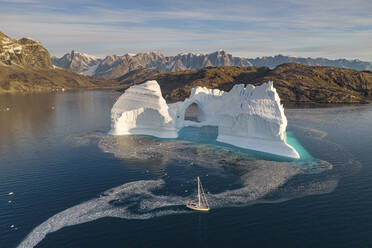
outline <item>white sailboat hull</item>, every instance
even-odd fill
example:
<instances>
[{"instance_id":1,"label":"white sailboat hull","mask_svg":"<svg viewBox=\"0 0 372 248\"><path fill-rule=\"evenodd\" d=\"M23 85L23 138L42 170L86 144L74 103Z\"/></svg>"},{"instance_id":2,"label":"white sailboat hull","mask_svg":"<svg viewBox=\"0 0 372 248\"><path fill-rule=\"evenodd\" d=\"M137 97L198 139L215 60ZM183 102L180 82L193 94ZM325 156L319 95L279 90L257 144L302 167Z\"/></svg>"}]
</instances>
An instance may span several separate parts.
<instances>
[{"instance_id":1,"label":"white sailboat hull","mask_svg":"<svg viewBox=\"0 0 372 248\"><path fill-rule=\"evenodd\" d=\"M205 206L200 206L196 203L192 202L187 202L186 205L187 208L191 209L196 211L207 212L211 209L210 208Z\"/></svg>"}]
</instances>

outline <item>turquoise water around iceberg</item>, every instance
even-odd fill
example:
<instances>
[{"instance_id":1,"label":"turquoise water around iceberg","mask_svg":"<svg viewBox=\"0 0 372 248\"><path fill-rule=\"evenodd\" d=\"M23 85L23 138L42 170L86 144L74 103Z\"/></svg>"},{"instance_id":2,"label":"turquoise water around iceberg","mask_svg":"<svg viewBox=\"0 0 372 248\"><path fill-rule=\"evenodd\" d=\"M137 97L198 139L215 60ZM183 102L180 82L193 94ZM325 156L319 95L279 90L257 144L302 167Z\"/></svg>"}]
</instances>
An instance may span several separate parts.
<instances>
[{"instance_id":1,"label":"turquoise water around iceberg","mask_svg":"<svg viewBox=\"0 0 372 248\"><path fill-rule=\"evenodd\" d=\"M261 159L273 160L284 161L292 161L294 160L306 162L310 162L314 160L314 159L307 150L303 147L295 136L293 132L289 131L286 132L286 142L294 148L300 155L300 159L294 159L288 158L266 153L237 147L224 143L216 141L218 134L218 128L214 126L208 126L206 127L185 127L180 130L178 140L185 140L201 144L208 144L216 146L229 147L232 149L246 153Z\"/></svg>"},{"instance_id":2,"label":"turquoise water around iceberg","mask_svg":"<svg viewBox=\"0 0 372 248\"><path fill-rule=\"evenodd\" d=\"M286 133L286 140L287 144L291 145L298 153L300 155L300 159L298 160L308 162L315 160L314 159L306 149L307 148L304 148L296 138L293 133L294 132L288 131Z\"/></svg>"}]
</instances>

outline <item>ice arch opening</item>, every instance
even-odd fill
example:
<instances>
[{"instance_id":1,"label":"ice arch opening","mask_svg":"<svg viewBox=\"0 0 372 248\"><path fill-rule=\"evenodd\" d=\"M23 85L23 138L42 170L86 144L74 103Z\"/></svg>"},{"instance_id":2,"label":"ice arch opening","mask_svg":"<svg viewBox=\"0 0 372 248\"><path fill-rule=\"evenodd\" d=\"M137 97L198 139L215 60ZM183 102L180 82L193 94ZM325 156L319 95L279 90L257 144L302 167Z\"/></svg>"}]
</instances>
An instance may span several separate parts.
<instances>
[{"instance_id":1,"label":"ice arch opening","mask_svg":"<svg viewBox=\"0 0 372 248\"><path fill-rule=\"evenodd\" d=\"M184 116L184 120L189 121L198 122L202 122L204 119L204 115L202 110L198 103L194 102L190 104L185 110Z\"/></svg>"},{"instance_id":2,"label":"ice arch opening","mask_svg":"<svg viewBox=\"0 0 372 248\"><path fill-rule=\"evenodd\" d=\"M159 84L155 81L147 81L146 83L132 86L123 93L114 105L111 111L112 128L111 133L115 135L134 134L150 135L162 138L177 138L181 129L186 126L218 126L218 132L217 141L248 149L299 159L299 155L294 148L287 144L285 136L287 121L283 107L280 103L280 99L271 81L256 87L252 85L235 85L229 92L201 87L193 88L189 97L183 101L167 104L162 95Z\"/></svg>"}]
</instances>

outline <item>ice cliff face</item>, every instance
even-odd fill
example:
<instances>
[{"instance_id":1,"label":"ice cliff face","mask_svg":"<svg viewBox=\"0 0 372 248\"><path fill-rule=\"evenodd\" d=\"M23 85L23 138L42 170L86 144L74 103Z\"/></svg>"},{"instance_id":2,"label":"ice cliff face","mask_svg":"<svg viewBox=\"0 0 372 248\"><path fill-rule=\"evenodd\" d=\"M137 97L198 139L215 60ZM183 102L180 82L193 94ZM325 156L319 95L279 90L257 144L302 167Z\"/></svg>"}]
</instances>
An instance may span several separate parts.
<instances>
[{"instance_id":1,"label":"ice cliff face","mask_svg":"<svg viewBox=\"0 0 372 248\"><path fill-rule=\"evenodd\" d=\"M299 158L298 154L285 140L285 133L287 125L287 120L284 114L284 110L277 93L271 81L256 87L249 85L236 85L228 92L202 87L197 87L192 90L190 97L181 102L167 104L162 96L160 87L156 81L149 81L143 84L132 86L117 100L112 109L112 133L116 135L129 134L139 134L150 135L163 138L177 138L179 130L185 126L199 126L212 125L218 127L218 141L249 149L260 151L293 158ZM194 120L189 120L185 118L191 107L196 111Z\"/></svg>"},{"instance_id":2,"label":"ice cliff face","mask_svg":"<svg viewBox=\"0 0 372 248\"><path fill-rule=\"evenodd\" d=\"M149 81L144 84L133 86L126 90L124 94L120 97L114 105L111 112L112 118L112 133L117 135L130 134L139 134L150 135L163 138L175 138L178 136L174 121L169 112L170 112L168 105L162 96L160 87L156 81Z\"/></svg>"}]
</instances>

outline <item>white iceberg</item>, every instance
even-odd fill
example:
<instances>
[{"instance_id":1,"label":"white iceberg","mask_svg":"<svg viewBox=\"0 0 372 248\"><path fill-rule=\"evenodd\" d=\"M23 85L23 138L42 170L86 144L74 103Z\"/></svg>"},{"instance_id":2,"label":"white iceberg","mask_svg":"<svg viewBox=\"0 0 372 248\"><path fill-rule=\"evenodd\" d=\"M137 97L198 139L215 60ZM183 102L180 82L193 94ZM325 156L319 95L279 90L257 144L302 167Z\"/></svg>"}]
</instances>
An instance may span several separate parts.
<instances>
[{"instance_id":1,"label":"white iceberg","mask_svg":"<svg viewBox=\"0 0 372 248\"><path fill-rule=\"evenodd\" d=\"M126 90L124 94L118 98L111 111L112 123L112 133L116 135L133 134L137 134L150 135L162 138L178 138L178 131L176 127L175 122L170 114L170 110L165 100L162 96L160 87L156 81L149 81L143 84L133 86Z\"/></svg>"},{"instance_id":2,"label":"white iceberg","mask_svg":"<svg viewBox=\"0 0 372 248\"><path fill-rule=\"evenodd\" d=\"M280 103L280 99L271 81L256 87L252 85L235 85L229 92L201 87L193 88L188 99L168 105L162 95L159 84L155 81L148 81L143 84L132 86L121 95L114 105L111 112L112 126L111 133L115 135L142 134L164 138L177 138L179 130L186 126L204 126L209 125L218 127L218 141L244 148L292 158L299 158L299 155L294 148L287 144L285 134L287 122L283 107Z\"/></svg>"}]
</instances>

